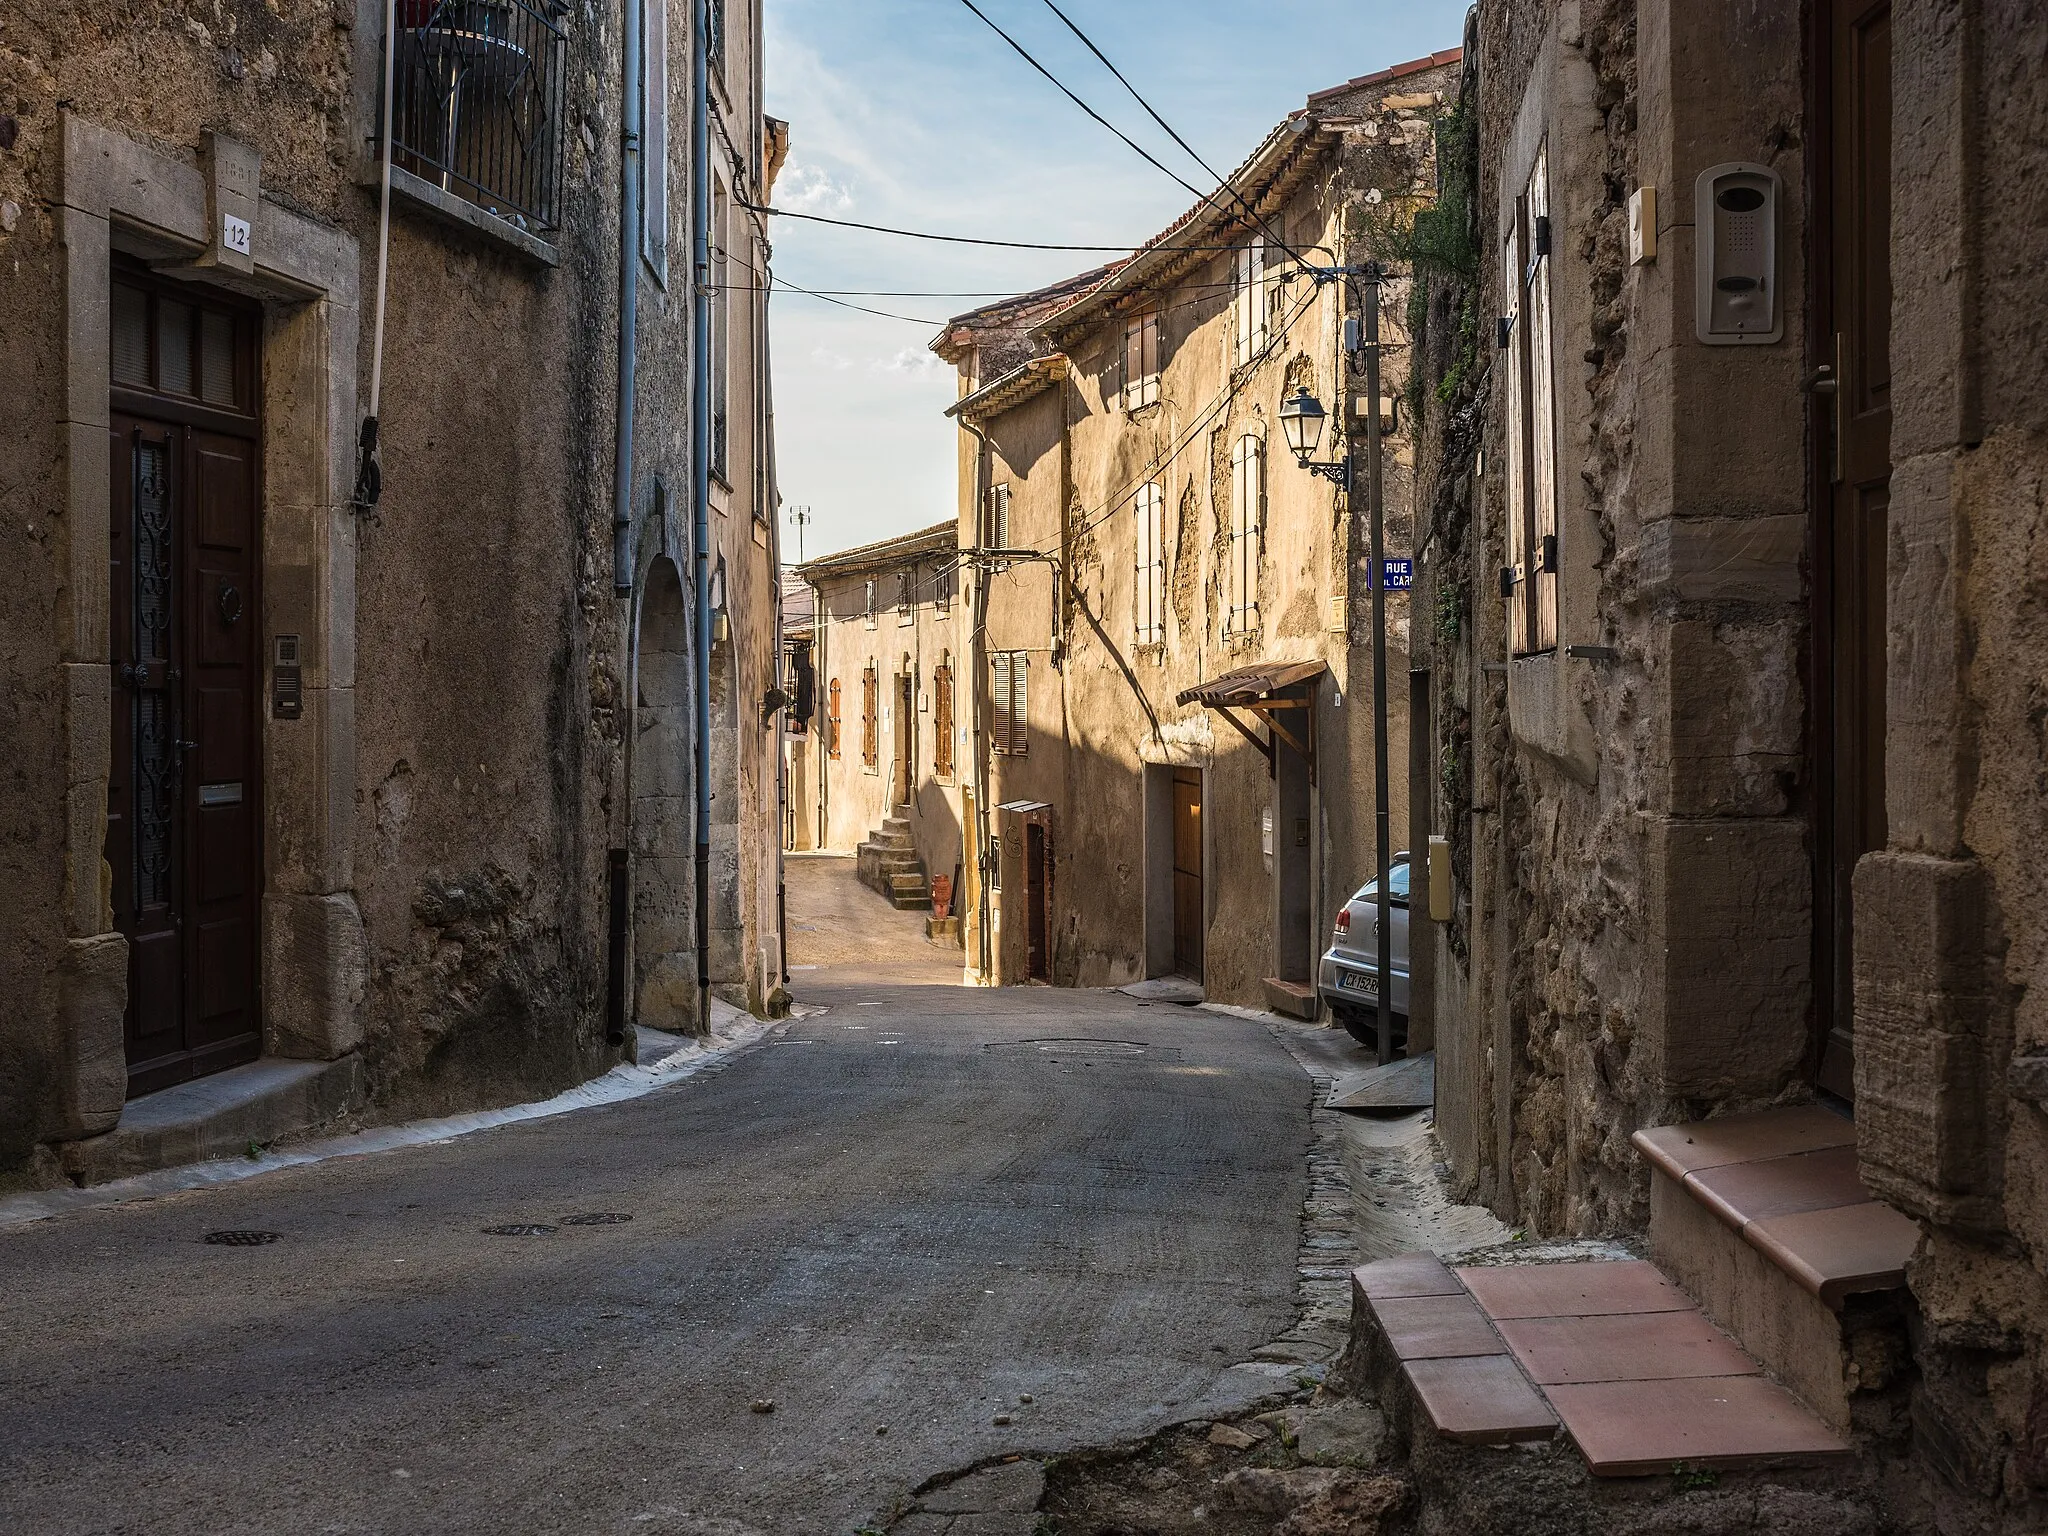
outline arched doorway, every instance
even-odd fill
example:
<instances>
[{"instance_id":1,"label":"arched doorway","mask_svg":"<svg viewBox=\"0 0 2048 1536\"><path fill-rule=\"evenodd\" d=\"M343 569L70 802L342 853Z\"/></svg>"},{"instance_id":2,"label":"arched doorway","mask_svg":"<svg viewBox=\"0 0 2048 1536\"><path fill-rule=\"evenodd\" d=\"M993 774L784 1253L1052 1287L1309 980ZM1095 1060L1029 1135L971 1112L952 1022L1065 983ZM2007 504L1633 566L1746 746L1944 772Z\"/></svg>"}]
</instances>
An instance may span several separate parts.
<instances>
[{"instance_id":1,"label":"arched doorway","mask_svg":"<svg viewBox=\"0 0 2048 1536\"><path fill-rule=\"evenodd\" d=\"M632 853L634 1023L686 1034L698 1029L694 921L694 797L692 792L690 614L678 570L664 557L650 569L640 611L633 750Z\"/></svg>"}]
</instances>

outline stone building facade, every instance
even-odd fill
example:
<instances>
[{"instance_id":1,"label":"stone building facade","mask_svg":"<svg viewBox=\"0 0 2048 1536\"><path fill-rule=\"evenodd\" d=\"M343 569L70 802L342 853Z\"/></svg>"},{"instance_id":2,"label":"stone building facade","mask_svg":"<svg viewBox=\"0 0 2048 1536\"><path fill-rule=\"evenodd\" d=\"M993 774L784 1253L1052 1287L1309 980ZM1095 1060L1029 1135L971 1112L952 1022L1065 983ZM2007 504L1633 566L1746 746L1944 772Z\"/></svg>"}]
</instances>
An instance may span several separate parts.
<instances>
[{"instance_id":1,"label":"stone building facade","mask_svg":"<svg viewBox=\"0 0 2048 1536\"><path fill-rule=\"evenodd\" d=\"M809 724L805 772L792 768L793 849L861 853L886 826L914 851L918 870L862 867L863 876L883 885L893 873L906 908L927 898L937 876L957 886L963 849L957 791L968 746L963 700L969 697L960 663L957 524L948 522L808 562L795 573L816 595L809 664L815 675L816 708Z\"/></svg>"},{"instance_id":2,"label":"stone building facade","mask_svg":"<svg viewBox=\"0 0 2048 1536\"><path fill-rule=\"evenodd\" d=\"M2048 830L2042 747L2044 376L2038 337L2048 302L2040 255L2048 26L2034 6L1936 2L1484 1L1474 9L1439 222L1429 228L1414 632L1426 706L1411 822L1441 838L1454 899L1418 947L1418 1005L1435 1020L1439 1135L1462 1188L1533 1234L1646 1233L1656 1260L1862 1454L1900 1529L2036 1531L2048 1515L2048 1315L2041 1188L2048 1029L2033 991L2048 945L2033 849ZM1781 1160L1795 1226L1699 1197L1660 1126L1686 1144L1798 1134L1861 1173L1828 1194Z\"/></svg>"},{"instance_id":3,"label":"stone building facade","mask_svg":"<svg viewBox=\"0 0 2048 1536\"><path fill-rule=\"evenodd\" d=\"M1434 117L1458 76L1455 50L1321 91L1272 133L1220 192L1115 268L957 318L934 346L960 372L960 535L970 587L960 650L971 658L980 773L962 789L963 820L980 852L963 905L969 965L986 981L1102 986L1182 973L1202 982L1210 1000L1316 1016L1315 967L1337 912L1374 870L1371 578L1366 502L1299 466L1282 441L1280 406L1301 388L1323 402L1337 428L1319 449L1324 460L1363 444L1364 379L1343 343L1366 290L1309 273L1366 258L1381 213L1426 196L1434 184ZM1402 557L1410 544L1413 454L1395 402L1406 382L1404 285L1383 288L1386 552ZM1406 612L1397 601L1389 613L1390 747L1397 804L1406 807Z\"/></svg>"},{"instance_id":4,"label":"stone building facade","mask_svg":"<svg viewBox=\"0 0 2048 1536\"><path fill-rule=\"evenodd\" d=\"M211 5L12 15L0 35L0 365L14 424L0 450L5 782L0 807L0 1178L93 1178L256 1141L345 1113L388 1117L536 1097L605 1070L627 1053L633 1020L695 1028L693 938L688 1005L660 982L689 919L642 927L634 987L634 865L646 917L655 862L691 863L689 824L664 820L665 797L690 795L688 557L690 5L645 6L648 63L626 87L620 14L530 0L398 0L389 256L379 263L384 0L227 0ZM772 488L762 299L748 292L728 312L730 451L714 521L733 623L728 692L760 695L774 680ZM720 771L739 784L719 977L758 1000L772 950L774 731L748 710ZM721 176L763 202L785 136L762 117L758 5L731 0L713 73ZM647 211L637 283L639 378L627 537L613 538L624 127L649 146L631 201ZM358 440L375 373L380 384L382 498L360 498ZM733 219L719 260L760 271L768 249L760 229ZM225 1118L155 1096L225 1070L208 1091L234 1107Z\"/></svg>"}]
</instances>

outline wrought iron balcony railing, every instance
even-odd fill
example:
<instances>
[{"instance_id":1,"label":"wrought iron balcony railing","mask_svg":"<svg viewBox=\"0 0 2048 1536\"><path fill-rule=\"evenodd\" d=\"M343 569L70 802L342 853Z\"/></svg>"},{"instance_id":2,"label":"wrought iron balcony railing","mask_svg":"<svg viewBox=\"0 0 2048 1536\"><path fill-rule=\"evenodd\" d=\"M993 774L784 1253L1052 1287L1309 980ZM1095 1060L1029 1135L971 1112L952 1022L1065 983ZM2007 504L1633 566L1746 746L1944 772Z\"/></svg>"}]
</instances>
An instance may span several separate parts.
<instances>
[{"instance_id":1,"label":"wrought iron balcony railing","mask_svg":"<svg viewBox=\"0 0 2048 1536\"><path fill-rule=\"evenodd\" d=\"M546 236L560 228L566 103L565 0L398 0L393 99L393 164L533 234Z\"/></svg>"}]
</instances>

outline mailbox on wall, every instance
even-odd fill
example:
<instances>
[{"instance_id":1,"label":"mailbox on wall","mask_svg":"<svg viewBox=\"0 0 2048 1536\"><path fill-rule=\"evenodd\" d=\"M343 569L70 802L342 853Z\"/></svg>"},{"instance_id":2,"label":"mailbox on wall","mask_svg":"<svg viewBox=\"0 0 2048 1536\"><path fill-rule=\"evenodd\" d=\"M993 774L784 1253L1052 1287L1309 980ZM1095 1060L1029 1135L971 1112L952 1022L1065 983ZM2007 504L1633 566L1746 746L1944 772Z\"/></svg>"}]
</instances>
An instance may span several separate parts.
<instances>
[{"instance_id":1,"label":"mailbox on wall","mask_svg":"<svg viewBox=\"0 0 2048 1536\"><path fill-rule=\"evenodd\" d=\"M1696 280L1696 328L1699 341L1711 345L1750 345L1776 343L1783 338L1783 321L1776 264L1782 183L1777 172L1761 164L1734 162L1708 168L1697 178L1695 200Z\"/></svg>"}]
</instances>

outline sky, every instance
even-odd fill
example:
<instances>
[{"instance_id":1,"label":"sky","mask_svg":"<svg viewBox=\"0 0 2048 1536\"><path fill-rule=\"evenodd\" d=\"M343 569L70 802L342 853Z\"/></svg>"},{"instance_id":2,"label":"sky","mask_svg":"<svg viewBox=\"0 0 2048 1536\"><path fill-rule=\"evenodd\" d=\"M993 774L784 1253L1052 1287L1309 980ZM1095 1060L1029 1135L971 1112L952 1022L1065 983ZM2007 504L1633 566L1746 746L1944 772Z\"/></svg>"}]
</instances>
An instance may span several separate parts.
<instances>
[{"instance_id":1,"label":"sky","mask_svg":"<svg viewBox=\"0 0 2048 1536\"><path fill-rule=\"evenodd\" d=\"M939 233L1131 248L1164 228L1196 200L1076 108L958 0L765 0L767 111L791 122L792 150L772 199L779 208ZM770 307L785 558L797 559L800 539L789 510L808 508L800 549L808 558L949 520L956 508L954 426L942 416L957 394L953 370L928 349L944 318L1095 266L1107 257L952 246L783 219L771 221L776 277L807 289L907 291L918 296L844 298L907 320L865 314L797 293L776 292ZM1264 0L1056 0L1203 159L1226 174L1313 91L1460 43L1467 0L1350 0L1334 5ZM974 0L1079 97L1195 186L1210 184L1041 0Z\"/></svg>"}]
</instances>

